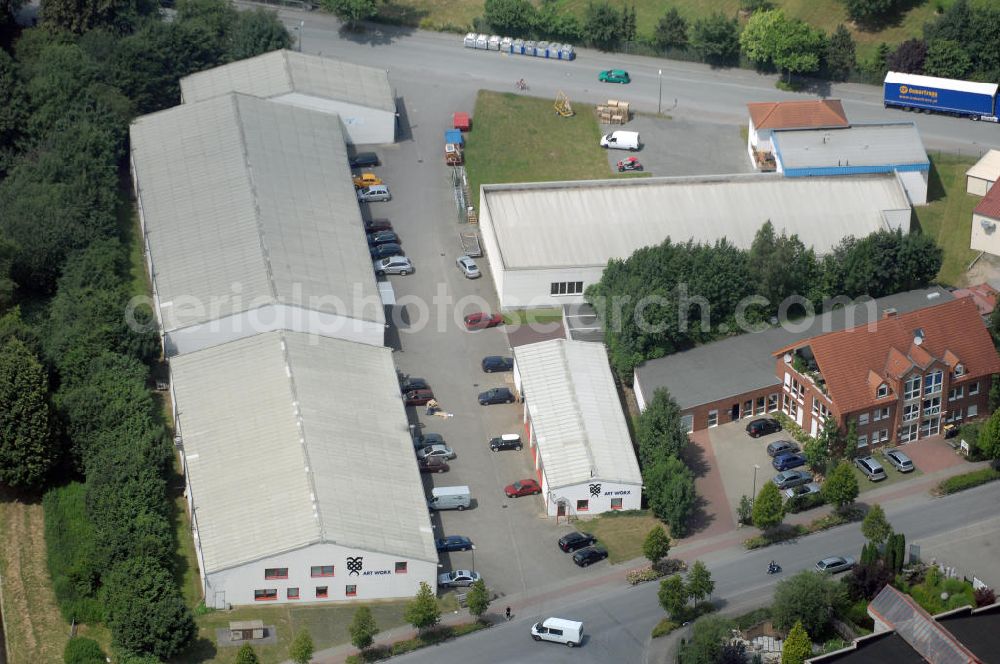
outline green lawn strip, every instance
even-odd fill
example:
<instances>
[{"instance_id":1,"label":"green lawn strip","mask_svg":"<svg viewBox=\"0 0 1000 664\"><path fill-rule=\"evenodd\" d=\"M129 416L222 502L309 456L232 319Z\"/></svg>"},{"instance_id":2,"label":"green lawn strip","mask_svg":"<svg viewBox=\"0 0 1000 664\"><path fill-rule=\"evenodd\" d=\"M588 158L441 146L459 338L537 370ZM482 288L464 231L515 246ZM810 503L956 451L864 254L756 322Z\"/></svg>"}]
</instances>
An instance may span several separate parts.
<instances>
[{"instance_id":1,"label":"green lawn strip","mask_svg":"<svg viewBox=\"0 0 1000 664\"><path fill-rule=\"evenodd\" d=\"M634 511L606 513L584 522L579 522L576 527L581 531L595 535L599 540L598 544L609 551L609 562L618 563L642 557L642 544L652 527L663 524L647 510L632 510Z\"/></svg>"},{"instance_id":2,"label":"green lawn strip","mask_svg":"<svg viewBox=\"0 0 1000 664\"><path fill-rule=\"evenodd\" d=\"M966 170L976 162L977 158L938 153L931 155L931 169L928 188L929 205L914 208L918 222L923 232L931 236L944 251L943 262L937 279L945 285L958 286L965 285L965 274L968 266L977 253L970 248L972 216L972 211L982 197L966 194Z\"/></svg>"},{"instance_id":3,"label":"green lawn strip","mask_svg":"<svg viewBox=\"0 0 1000 664\"><path fill-rule=\"evenodd\" d=\"M346 658L346 664L363 664L382 660L433 645L437 645L454 638L490 627L489 623L471 622L452 626L442 626L428 631L414 638L396 642L389 646L376 646L362 653L351 655Z\"/></svg>"},{"instance_id":4,"label":"green lawn strip","mask_svg":"<svg viewBox=\"0 0 1000 664\"><path fill-rule=\"evenodd\" d=\"M515 323L522 325L536 323L550 323L562 321L562 310L554 308L541 308L539 309L523 309L510 311L504 314L504 325L511 325Z\"/></svg>"},{"instance_id":5,"label":"green lawn strip","mask_svg":"<svg viewBox=\"0 0 1000 664\"><path fill-rule=\"evenodd\" d=\"M836 510L814 520L809 525L795 524L784 524L768 532L744 540L744 546L749 550L759 549L778 543L798 538L806 535L860 520L864 517L864 511L856 507L848 507L843 512Z\"/></svg>"},{"instance_id":6,"label":"green lawn strip","mask_svg":"<svg viewBox=\"0 0 1000 664\"><path fill-rule=\"evenodd\" d=\"M983 469L951 477L940 482L933 492L938 495L946 495L954 493L979 486L993 481L1000 480L1000 471L990 468Z\"/></svg>"}]
</instances>

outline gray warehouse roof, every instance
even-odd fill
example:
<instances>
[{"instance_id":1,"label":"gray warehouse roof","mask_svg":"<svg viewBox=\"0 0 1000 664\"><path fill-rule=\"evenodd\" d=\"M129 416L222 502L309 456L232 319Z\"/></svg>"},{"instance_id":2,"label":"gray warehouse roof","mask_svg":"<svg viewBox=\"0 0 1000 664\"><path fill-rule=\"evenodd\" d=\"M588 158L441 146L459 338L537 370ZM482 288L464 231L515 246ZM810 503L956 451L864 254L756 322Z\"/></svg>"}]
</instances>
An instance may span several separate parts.
<instances>
[{"instance_id":1,"label":"gray warehouse roof","mask_svg":"<svg viewBox=\"0 0 1000 664\"><path fill-rule=\"evenodd\" d=\"M629 433L603 344L555 339L514 348L513 353L549 487L553 489L587 482L596 479L641 485L642 481Z\"/></svg>"},{"instance_id":2,"label":"gray warehouse roof","mask_svg":"<svg viewBox=\"0 0 1000 664\"><path fill-rule=\"evenodd\" d=\"M239 92L263 98L270 98L288 94L298 94L340 101L391 112L396 112L395 101L386 70L287 50L278 50L183 77L180 82L182 97L185 103L196 102L233 92Z\"/></svg>"},{"instance_id":3,"label":"gray warehouse roof","mask_svg":"<svg viewBox=\"0 0 1000 664\"><path fill-rule=\"evenodd\" d=\"M553 267L604 266L610 258L624 259L641 247L661 244L668 236L675 242L697 241L710 244L725 236L738 247L749 248L759 227L770 219L776 230L798 235L805 244L824 254L849 235L861 237L887 227L881 211L911 209L905 193L894 174L820 178L784 178L780 173L499 185L483 185L481 201L496 236L503 265L508 270Z\"/></svg>"},{"instance_id":4,"label":"gray warehouse roof","mask_svg":"<svg viewBox=\"0 0 1000 664\"><path fill-rule=\"evenodd\" d=\"M437 562L432 531L390 349L300 333L275 331L246 338L171 359L172 384L206 574L321 542Z\"/></svg>"},{"instance_id":5,"label":"gray warehouse roof","mask_svg":"<svg viewBox=\"0 0 1000 664\"><path fill-rule=\"evenodd\" d=\"M775 131L773 138L776 152L786 170L810 168L838 168L916 165L929 165L929 160L916 125L910 121L905 123L857 124L844 128L786 131Z\"/></svg>"},{"instance_id":6,"label":"gray warehouse roof","mask_svg":"<svg viewBox=\"0 0 1000 664\"><path fill-rule=\"evenodd\" d=\"M867 305L863 303L841 307L814 317L811 321L790 324L786 327L772 327L760 332L746 333L657 359L647 361L636 369L636 379L646 400L650 399L655 389L665 386L682 410L732 397L780 383L775 371L774 352L794 342L827 332L837 331L878 319L886 309L894 309L901 314L953 299L952 293L938 287L929 289L909 291L873 300L877 312L870 319ZM848 310L853 311L853 321L848 318Z\"/></svg>"},{"instance_id":7,"label":"gray warehouse roof","mask_svg":"<svg viewBox=\"0 0 1000 664\"><path fill-rule=\"evenodd\" d=\"M131 126L132 162L155 287L165 331L212 320L267 304L282 304L379 323L385 322L348 166L347 154L339 121L335 116L236 94L181 106L139 118Z\"/></svg>"}]
</instances>

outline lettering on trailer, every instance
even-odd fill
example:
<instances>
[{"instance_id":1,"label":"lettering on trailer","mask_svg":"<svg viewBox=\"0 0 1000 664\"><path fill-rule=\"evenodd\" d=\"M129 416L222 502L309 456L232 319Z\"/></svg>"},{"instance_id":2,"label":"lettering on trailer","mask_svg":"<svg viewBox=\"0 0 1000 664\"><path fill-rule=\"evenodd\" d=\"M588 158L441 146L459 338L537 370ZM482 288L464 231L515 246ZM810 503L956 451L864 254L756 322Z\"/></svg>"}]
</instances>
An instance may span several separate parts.
<instances>
[{"instance_id":1,"label":"lettering on trailer","mask_svg":"<svg viewBox=\"0 0 1000 664\"><path fill-rule=\"evenodd\" d=\"M906 85L899 85L899 93L901 97L905 96L909 96L913 98L917 98L924 97L936 101L938 97L938 91L918 88L913 88Z\"/></svg>"},{"instance_id":2,"label":"lettering on trailer","mask_svg":"<svg viewBox=\"0 0 1000 664\"><path fill-rule=\"evenodd\" d=\"M631 494L631 490L616 490L614 491L608 491L604 492L603 496L622 496Z\"/></svg>"}]
</instances>

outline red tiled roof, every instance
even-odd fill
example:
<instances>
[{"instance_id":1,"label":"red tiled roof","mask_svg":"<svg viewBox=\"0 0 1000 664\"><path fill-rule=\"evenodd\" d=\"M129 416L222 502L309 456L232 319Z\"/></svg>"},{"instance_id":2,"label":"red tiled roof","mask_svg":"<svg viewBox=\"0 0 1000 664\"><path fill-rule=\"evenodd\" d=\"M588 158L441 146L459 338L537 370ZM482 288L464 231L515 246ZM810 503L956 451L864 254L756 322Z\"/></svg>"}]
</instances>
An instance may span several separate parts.
<instances>
[{"instance_id":1,"label":"red tiled roof","mask_svg":"<svg viewBox=\"0 0 1000 664\"><path fill-rule=\"evenodd\" d=\"M773 102L756 102L747 104L755 129L777 129L843 127L849 126L841 101L833 99L823 100Z\"/></svg>"},{"instance_id":2,"label":"red tiled roof","mask_svg":"<svg viewBox=\"0 0 1000 664\"><path fill-rule=\"evenodd\" d=\"M884 375L907 370L901 366L900 356L905 354L913 365L925 365L931 359L957 358L964 366L968 378L1000 373L1000 357L973 301L969 298L960 298L905 314L879 319L870 326L864 325L803 340L775 352L776 357L793 349L810 346L836 410L842 413L852 412L873 405L878 401L870 384L870 371ZM915 332L922 329L923 339L919 346L914 345Z\"/></svg>"},{"instance_id":3,"label":"red tiled roof","mask_svg":"<svg viewBox=\"0 0 1000 664\"><path fill-rule=\"evenodd\" d=\"M1000 219L1000 187L995 184L987 191L987 193L974 209L974 213L996 219Z\"/></svg>"},{"instance_id":4,"label":"red tiled roof","mask_svg":"<svg viewBox=\"0 0 1000 664\"><path fill-rule=\"evenodd\" d=\"M989 316L995 308L998 291L987 283L981 283L967 288L955 290L953 294L956 298L965 297L971 297L976 304L982 316Z\"/></svg>"}]
</instances>

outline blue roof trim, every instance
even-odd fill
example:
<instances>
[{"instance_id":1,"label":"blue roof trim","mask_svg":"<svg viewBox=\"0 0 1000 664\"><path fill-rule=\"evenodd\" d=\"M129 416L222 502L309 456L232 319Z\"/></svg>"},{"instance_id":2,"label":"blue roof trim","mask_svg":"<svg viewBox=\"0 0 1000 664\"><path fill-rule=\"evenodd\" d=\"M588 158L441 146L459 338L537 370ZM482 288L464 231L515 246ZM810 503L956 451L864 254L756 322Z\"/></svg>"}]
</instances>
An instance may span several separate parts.
<instances>
[{"instance_id":1,"label":"blue roof trim","mask_svg":"<svg viewBox=\"0 0 1000 664\"><path fill-rule=\"evenodd\" d=\"M929 163L921 164L875 165L867 166L825 167L784 169L783 174L787 177L822 176L828 176L881 173L902 172L920 172L929 171Z\"/></svg>"}]
</instances>

